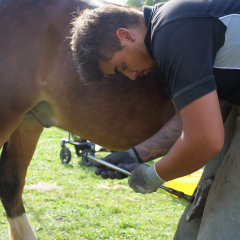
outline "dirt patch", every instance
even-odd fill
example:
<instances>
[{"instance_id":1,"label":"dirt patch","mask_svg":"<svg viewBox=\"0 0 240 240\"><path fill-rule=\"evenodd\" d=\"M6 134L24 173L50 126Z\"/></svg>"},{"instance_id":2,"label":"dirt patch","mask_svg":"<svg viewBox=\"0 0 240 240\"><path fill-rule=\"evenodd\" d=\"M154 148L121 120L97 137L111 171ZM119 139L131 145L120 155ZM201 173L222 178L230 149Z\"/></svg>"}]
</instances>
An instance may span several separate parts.
<instances>
[{"instance_id":1,"label":"dirt patch","mask_svg":"<svg viewBox=\"0 0 240 240\"><path fill-rule=\"evenodd\" d=\"M31 190L44 191L56 190L60 190L62 188L60 187L55 183L45 182L39 182L39 183L27 186L25 186L25 189Z\"/></svg>"},{"instance_id":2,"label":"dirt patch","mask_svg":"<svg viewBox=\"0 0 240 240\"><path fill-rule=\"evenodd\" d=\"M126 189L129 187L117 184L110 186L108 185L110 184L99 184L101 185L97 185L96 188L110 189L115 190L122 189L120 188Z\"/></svg>"},{"instance_id":3,"label":"dirt patch","mask_svg":"<svg viewBox=\"0 0 240 240\"><path fill-rule=\"evenodd\" d=\"M130 197L126 197L123 199L133 201L138 201L135 199Z\"/></svg>"}]
</instances>

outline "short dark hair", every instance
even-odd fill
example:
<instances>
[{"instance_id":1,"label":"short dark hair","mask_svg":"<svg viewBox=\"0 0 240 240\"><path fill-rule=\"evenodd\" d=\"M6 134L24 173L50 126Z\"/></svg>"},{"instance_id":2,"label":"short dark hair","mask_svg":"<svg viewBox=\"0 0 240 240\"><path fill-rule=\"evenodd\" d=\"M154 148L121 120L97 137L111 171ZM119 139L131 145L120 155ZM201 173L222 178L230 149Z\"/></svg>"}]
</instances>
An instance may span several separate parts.
<instances>
[{"instance_id":1,"label":"short dark hair","mask_svg":"<svg viewBox=\"0 0 240 240\"><path fill-rule=\"evenodd\" d=\"M72 37L71 45L74 61L76 63L81 79L86 81L88 83L100 83L105 81L104 75L99 66L99 60L107 61L111 59L117 51L121 51L123 48L120 42L116 36L117 29L122 28L127 28L140 26L141 20L139 11L125 7L111 5L89 10L89 9L82 12L79 17L75 18L73 22Z\"/></svg>"}]
</instances>

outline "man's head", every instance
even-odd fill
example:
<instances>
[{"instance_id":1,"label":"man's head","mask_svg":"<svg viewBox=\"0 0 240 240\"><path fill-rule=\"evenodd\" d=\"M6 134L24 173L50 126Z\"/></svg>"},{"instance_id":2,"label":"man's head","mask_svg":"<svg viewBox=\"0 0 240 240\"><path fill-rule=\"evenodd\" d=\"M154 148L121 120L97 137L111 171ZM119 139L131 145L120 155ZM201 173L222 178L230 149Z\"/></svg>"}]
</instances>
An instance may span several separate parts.
<instances>
[{"instance_id":1,"label":"man's head","mask_svg":"<svg viewBox=\"0 0 240 240\"><path fill-rule=\"evenodd\" d=\"M147 63L147 69L152 68L154 64L154 62L148 54L144 44L144 40L146 29L142 13L141 12L130 8L111 6L107 6L85 11L73 22L72 39L72 47L74 59L77 64L81 78L89 82L99 82L104 81L104 74L113 74L121 72L132 79L135 79L134 75L142 75L147 73L143 67L139 68L141 70L137 70L137 66L142 65Z\"/></svg>"}]
</instances>

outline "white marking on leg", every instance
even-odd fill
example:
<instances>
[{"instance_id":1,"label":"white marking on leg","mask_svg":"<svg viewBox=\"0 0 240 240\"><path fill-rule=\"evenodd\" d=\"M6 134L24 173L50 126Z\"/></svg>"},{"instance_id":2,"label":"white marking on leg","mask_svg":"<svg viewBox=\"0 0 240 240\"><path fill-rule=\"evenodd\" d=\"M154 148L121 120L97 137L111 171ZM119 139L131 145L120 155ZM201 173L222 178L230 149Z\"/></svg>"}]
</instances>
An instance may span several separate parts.
<instances>
[{"instance_id":1,"label":"white marking on leg","mask_svg":"<svg viewBox=\"0 0 240 240\"><path fill-rule=\"evenodd\" d=\"M10 240L35 240L37 239L35 234L31 226L27 217L26 213L21 214L23 215L13 218L8 218L9 226L9 232Z\"/></svg>"}]
</instances>

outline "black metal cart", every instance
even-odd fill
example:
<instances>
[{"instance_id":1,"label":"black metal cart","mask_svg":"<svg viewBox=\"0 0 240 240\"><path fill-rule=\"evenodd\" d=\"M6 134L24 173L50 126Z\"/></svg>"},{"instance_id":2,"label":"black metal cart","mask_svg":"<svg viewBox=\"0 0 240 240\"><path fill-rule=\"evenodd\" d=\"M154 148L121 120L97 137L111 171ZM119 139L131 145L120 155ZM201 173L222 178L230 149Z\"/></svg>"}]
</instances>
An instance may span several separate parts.
<instances>
[{"instance_id":1,"label":"black metal cart","mask_svg":"<svg viewBox=\"0 0 240 240\"><path fill-rule=\"evenodd\" d=\"M89 166L93 163L85 157L84 157L86 153L95 156L95 144L92 143L80 138L78 138L82 140L75 141L77 140L72 141L70 138L71 134L69 132L68 134L68 139L64 139L61 141L61 145L60 158L62 163L64 164L68 164L71 160L71 152L69 148L65 146L65 144L69 144L74 145L76 152L77 156L82 157L82 162L87 166Z\"/></svg>"},{"instance_id":2,"label":"black metal cart","mask_svg":"<svg viewBox=\"0 0 240 240\"><path fill-rule=\"evenodd\" d=\"M65 144L69 144L74 145L77 156L82 157L82 162L87 166L91 166L92 162L87 158L86 157L87 154L94 156L97 151L96 152L95 144L90 142L75 135L70 133L68 133L68 138L66 139L62 139L61 144L60 158L62 163L64 164L68 164L71 160L71 152L69 148L65 146ZM99 152L115 152L115 151L102 148ZM72 134L73 141L71 140L71 136Z\"/></svg>"}]
</instances>

